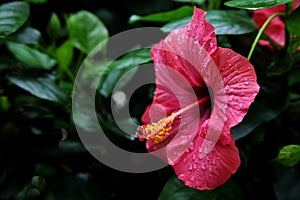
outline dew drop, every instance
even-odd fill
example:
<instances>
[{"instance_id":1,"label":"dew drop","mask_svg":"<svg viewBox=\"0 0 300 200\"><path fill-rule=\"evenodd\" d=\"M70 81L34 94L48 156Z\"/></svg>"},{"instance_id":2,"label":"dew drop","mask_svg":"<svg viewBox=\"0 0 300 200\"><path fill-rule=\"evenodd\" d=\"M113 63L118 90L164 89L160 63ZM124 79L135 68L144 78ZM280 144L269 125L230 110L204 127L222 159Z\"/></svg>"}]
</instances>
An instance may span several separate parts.
<instances>
[{"instance_id":1,"label":"dew drop","mask_svg":"<svg viewBox=\"0 0 300 200\"><path fill-rule=\"evenodd\" d=\"M213 172L212 166L210 166L208 167L209 171L209 172Z\"/></svg>"},{"instance_id":2,"label":"dew drop","mask_svg":"<svg viewBox=\"0 0 300 200\"><path fill-rule=\"evenodd\" d=\"M206 154L210 152L210 149L208 148L204 148L204 153L206 153Z\"/></svg>"},{"instance_id":3,"label":"dew drop","mask_svg":"<svg viewBox=\"0 0 300 200\"><path fill-rule=\"evenodd\" d=\"M205 164L203 162L201 167L204 171L206 169Z\"/></svg>"},{"instance_id":4,"label":"dew drop","mask_svg":"<svg viewBox=\"0 0 300 200\"><path fill-rule=\"evenodd\" d=\"M196 154L193 154L192 156L192 160L195 161L196 159Z\"/></svg>"},{"instance_id":5,"label":"dew drop","mask_svg":"<svg viewBox=\"0 0 300 200\"><path fill-rule=\"evenodd\" d=\"M212 164L216 164L216 160L214 159L212 159Z\"/></svg>"},{"instance_id":6,"label":"dew drop","mask_svg":"<svg viewBox=\"0 0 300 200\"><path fill-rule=\"evenodd\" d=\"M193 165L193 169L197 169L197 164L195 162Z\"/></svg>"},{"instance_id":7,"label":"dew drop","mask_svg":"<svg viewBox=\"0 0 300 200\"><path fill-rule=\"evenodd\" d=\"M240 110L243 106L243 103L240 103L239 106Z\"/></svg>"},{"instance_id":8,"label":"dew drop","mask_svg":"<svg viewBox=\"0 0 300 200\"><path fill-rule=\"evenodd\" d=\"M193 183L195 179L192 175L191 180Z\"/></svg>"},{"instance_id":9,"label":"dew drop","mask_svg":"<svg viewBox=\"0 0 300 200\"><path fill-rule=\"evenodd\" d=\"M238 117L237 121L240 122L241 122L243 118L241 117L242 116Z\"/></svg>"},{"instance_id":10,"label":"dew drop","mask_svg":"<svg viewBox=\"0 0 300 200\"><path fill-rule=\"evenodd\" d=\"M188 153L190 152L188 147L185 152Z\"/></svg>"},{"instance_id":11,"label":"dew drop","mask_svg":"<svg viewBox=\"0 0 300 200\"><path fill-rule=\"evenodd\" d=\"M192 152L194 149L194 143L192 143L194 142L190 143L189 148Z\"/></svg>"},{"instance_id":12,"label":"dew drop","mask_svg":"<svg viewBox=\"0 0 300 200\"><path fill-rule=\"evenodd\" d=\"M199 147L198 152L201 153L202 153L202 149L203 148Z\"/></svg>"},{"instance_id":13,"label":"dew drop","mask_svg":"<svg viewBox=\"0 0 300 200\"><path fill-rule=\"evenodd\" d=\"M189 171L193 170L193 165L191 164L189 164L188 169Z\"/></svg>"},{"instance_id":14,"label":"dew drop","mask_svg":"<svg viewBox=\"0 0 300 200\"><path fill-rule=\"evenodd\" d=\"M178 177L179 179L183 179L185 175L184 174L180 174Z\"/></svg>"},{"instance_id":15,"label":"dew drop","mask_svg":"<svg viewBox=\"0 0 300 200\"><path fill-rule=\"evenodd\" d=\"M206 160L209 161L210 160L209 156L206 156Z\"/></svg>"},{"instance_id":16,"label":"dew drop","mask_svg":"<svg viewBox=\"0 0 300 200\"><path fill-rule=\"evenodd\" d=\"M251 82L247 81L243 83L246 85L250 85L248 84Z\"/></svg>"}]
</instances>

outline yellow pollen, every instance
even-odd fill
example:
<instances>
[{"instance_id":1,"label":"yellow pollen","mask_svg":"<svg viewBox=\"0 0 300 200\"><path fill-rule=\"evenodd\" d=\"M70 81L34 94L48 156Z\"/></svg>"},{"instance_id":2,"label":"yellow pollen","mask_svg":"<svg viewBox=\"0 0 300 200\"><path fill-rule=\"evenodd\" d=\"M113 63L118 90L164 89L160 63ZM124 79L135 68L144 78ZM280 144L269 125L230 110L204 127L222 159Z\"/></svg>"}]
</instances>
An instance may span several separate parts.
<instances>
[{"instance_id":1,"label":"yellow pollen","mask_svg":"<svg viewBox=\"0 0 300 200\"><path fill-rule=\"evenodd\" d=\"M174 119L182 115L182 113L186 112L200 105L207 103L210 99L208 96L201 99L196 102L185 107L167 117L161 119L157 122L154 122L150 124L146 124L141 126L138 126L137 131L135 136L141 140L142 141L145 139L154 141L155 144L159 143L165 140L166 138L169 134L170 130L172 130L172 125L174 121Z\"/></svg>"},{"instance_id":2,"label":"yellow pollen","mask_svg":"<svg viewBox=\"0 0 300 200\"><path fill-rule=\"evenodd\" d=\"M158 121L159 122L154 122L150 124L139 126L137 130L139 130L138 131L135 136L140 138L140 140L144 140L145 139L154 141L155 144L162 142L169 134L169 132L172 128L172 125L175 118L175 116L171 115L169 117L163 118Z\"/></svg>"}]
</instances>

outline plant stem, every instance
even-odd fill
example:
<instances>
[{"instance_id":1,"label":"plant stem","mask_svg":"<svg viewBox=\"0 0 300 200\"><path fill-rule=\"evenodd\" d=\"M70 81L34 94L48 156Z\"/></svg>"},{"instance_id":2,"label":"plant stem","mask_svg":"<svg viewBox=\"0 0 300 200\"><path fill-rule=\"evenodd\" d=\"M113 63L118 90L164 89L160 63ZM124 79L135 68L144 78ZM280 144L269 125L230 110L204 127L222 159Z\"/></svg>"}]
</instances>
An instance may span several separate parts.
<instances>
[{"instance_id":1,"label":"plant stem","mask_svg":"<svg viewBox=\"0 0 300 200\"><path fill-rule=\"evenodd\" d=\"M258 32L258 34L257 34L255 39L252 45L249 53L247 59L250 60L256 46L261 36L266 28L273 19L278 16L282 16L286 14L281 12L280 13L276 13L269 17L262 26Z\"/></svg>"}]
</instances>

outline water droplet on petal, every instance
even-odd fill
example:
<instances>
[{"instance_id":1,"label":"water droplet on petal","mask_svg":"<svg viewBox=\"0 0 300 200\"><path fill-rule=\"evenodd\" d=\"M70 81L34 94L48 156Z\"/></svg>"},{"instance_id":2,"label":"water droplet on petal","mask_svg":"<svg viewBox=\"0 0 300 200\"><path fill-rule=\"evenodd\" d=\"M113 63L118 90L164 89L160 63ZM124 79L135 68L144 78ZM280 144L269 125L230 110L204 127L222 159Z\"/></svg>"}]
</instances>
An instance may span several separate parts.
<instances>
[{"instance_id":1,"label":"water droplet on petal","mask_svg":"<svg viewBox=\"0 0 300 200\"><path fill-rule=\"evenodd\" d=\"M208 170L209 168L209 172L213 172L212 166L209 165Z\"/></svg>"},{"instance_id":2,"label":"water droplet on petal","mask_svg":"<svg viewBox=\"0 0 300 200\"><path fill-rule=\"evenodd\" d=\"M191 164L189 164L188 169L190 172L193 168L193 165Z\"/></svg>"},{"instance_id":3,"label":"water droplet on petal","mask_svg":"<svg viewBox=\"0 0 300 200\"><path fill-rule=\"evenodd\" d=\"M196 154L193 154L192 156L192 160L195 161L196 159Z\"/></svg>"},{"instance_id":4,"label":"water droplet on petal","mask_svg":"<svg viewBox=\"0 0 300 200\"><path fill-rule=\"evenodd\" d=\"M195 179L192 175L191 180L193 183Z\"/></svg>"},{"instance_id":5,"label":"water droplet on petal","mask_svg":"<svg viewBox=\"0 0 300 200\"><path fill-rule=\"evenodd\" d=\"M246 85L250 85L248 84L251 82L247 81L243 83Z\"/></svg>"},{"instance_id":6,"label":"water droplet on petal","mask_svg":"<svg viewBox=\"0 0 300 200\"><path fill-rule=\"evenodd\" d=\"M204 148L204 153L206 153L206 154L210 152L210 149L208 148Z\"/></svg>"},{"instance_id":7,"label":"water droplet on petal","mask_svg":"<svg viewBox=\"0 0 300 200\"><path fill-rule=\"evenodd\" d=\"M237 121L240 122L241 122L243 118L241 117L242 116L238 117Z\"/></svg>"},{"instance_id":8,"label":"water droplet on petal","mask_svg":"<svg viewBox=\"0 0 300 200\"><path fill-rule=\"evenodd\" d=\"M199 147L198 152L201 153L202 153L202 149L203 148Z\"/></svg>"},{"instance_id":9,"label":"water droplet on petal","mask_svg":"<svg viewBox=\"0 0 300 200\"><path fill-rule=\"evenodd\" d=\"M178 177L179 179L183 179L185 175L184 174L180 174Z\"/></svg>"},{"instance_id":10,"label":"water droplet on petal","mask_svg":"<svg viewBox=\"0 0 300 200\"><path fill-rule=\"evenodd\" d=\"M203 162L201 167L204 171L206 169L205 164Z\"/></svg>"},{"instance_id":11,"label":"water droplet on petal","mask_svg":"<svg viewBox=\"0 0 300 200\"><path fill-rule=\"evenodd\" d=\"M193 165L193 169L197 170L195 169L197 169L197 165L194 163Z\"/></svg>"},{"instance_id":12,"label":"water droplet on petal","mask_svg":"<svg viewBox=\"0 0 300 200\"><path fill-rule=\"evenodd\" d=\"M243 106L243 103L240 103L239 106L240 110Z\"/></svg>"},{"instance_id":13,"label":"water droplet on petal","mask_svg":"<svg viewBox=\"0 0 300 200\"><path fill-rule=\"evenodd\" d=\"M212 159L212 164L216 164L216 160L214 159Z\"/></svg>"},{"instance_id":14,"label":"water droplet on petal","mask_svg":"<svg viewBox=\"0 0 300 200\"><path fill-rule=\"evenodd\" d=\"M210 160L209 156L206 156L206 160L209 161Z\"/></svg>"},{"instance_id":15,"label":"water droplet on petal","mask_svg":"<svg viewBox=\"0 0 300 200\"><path fill-rule=\"evenodd\" d=\"M194 143L192 143L194 142L190 143L189 148L192 152L194 149Z\"/></svg>"},{"instance_id":16,"label":"water droplet on petal","mask_svg":"<svg viewBox=\"0 0 300 200\"><path fill-rule=\"evenodd\" d=\"M188 147L185 152L188 153L190 152Z\"/></svg>"}]
</instances>

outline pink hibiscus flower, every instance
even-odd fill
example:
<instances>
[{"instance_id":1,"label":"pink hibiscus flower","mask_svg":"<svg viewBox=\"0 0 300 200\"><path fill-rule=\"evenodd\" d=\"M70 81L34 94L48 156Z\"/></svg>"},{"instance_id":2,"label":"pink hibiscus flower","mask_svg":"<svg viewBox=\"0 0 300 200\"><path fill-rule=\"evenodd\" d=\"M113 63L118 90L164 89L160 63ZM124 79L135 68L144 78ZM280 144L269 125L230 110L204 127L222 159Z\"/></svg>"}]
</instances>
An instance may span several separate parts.
<instances>
[{"instance_id":1,"label":"pink hibiscus flower","mask_svg":"<svg viewBox=\"0 0 300 200\"><path fill-rule=\"evenodd\" d=\"M285 44L285 26L284 22L280 16L276 17L271 21L267 27L264 32L269 38L277 44L283 47ZM258 27L259 28L261 28L265 21L271 16L276 13L285 12L286 8L286 4L282 4L271 8L266 8L258 10L253 12L253 16L252 18ZM263 46L267 46L271 48L272 50L272 46L269 41L263 40L259 40L259 44ZM292 9L293 12L300 4L300 0L295 0Z\"/></svg>"},{"instance_id":2,"label":"pink hibiscus flower","mask_svg":"<svg viewBox=\"0 0 300 200\"><path fill-rule=\"evenodd\" d=\"M177 175L187 186L201 190L208 189L213 189L222 184L235 172L240 164L239 152L229 129L242 121L259 90L254 69L247 59L229 49L218 47L213 26L204 20L206 13L199 9L195 8L192 20L185 28L174 30L163 40L153 46L151 52L155 64L156 82L156 88L152 104L146 110L142 118L144 125L138 127L136 135L141 140L147 139L146 146L148 151L165 160L173 167Z\"/></svg>"}]
</instances>

